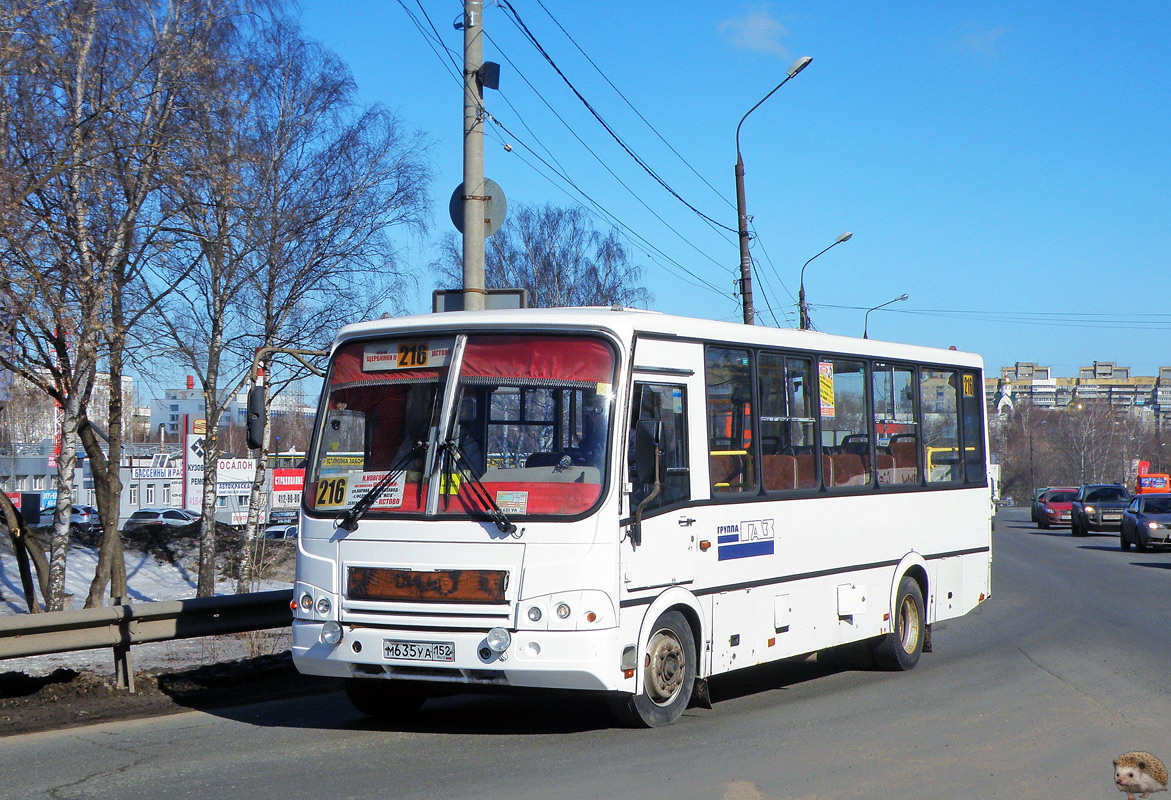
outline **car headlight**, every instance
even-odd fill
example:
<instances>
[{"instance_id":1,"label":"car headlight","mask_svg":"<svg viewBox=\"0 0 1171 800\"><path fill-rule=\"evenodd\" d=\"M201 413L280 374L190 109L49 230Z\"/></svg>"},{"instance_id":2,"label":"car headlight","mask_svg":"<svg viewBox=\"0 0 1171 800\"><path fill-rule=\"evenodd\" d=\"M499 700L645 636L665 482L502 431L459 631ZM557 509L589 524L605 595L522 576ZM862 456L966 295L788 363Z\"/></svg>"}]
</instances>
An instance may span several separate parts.
<instances>
[{"instance_id":1,"label":"car headlight","mask_svg":"<svg viewBox=\"0 0 1171 800\"><path fill-rule=\"evenodd\" d=\"M1090 505L1085 505L1084 508L1085 513L1090 514L1094 513L1095 512L1095 508L1094 507Z\"/></svg>"},{"instance_id":2,"label":"car headlight","mask_svg":"<svg viewBox=\"0 0 1171 800\"><path fill-rule=\"evenodd\" d=\"M1157 529L1160 527L1159 523L1152 521L1146 523L1147 527L1152 530Z\"/></svg>"}]
</instances>

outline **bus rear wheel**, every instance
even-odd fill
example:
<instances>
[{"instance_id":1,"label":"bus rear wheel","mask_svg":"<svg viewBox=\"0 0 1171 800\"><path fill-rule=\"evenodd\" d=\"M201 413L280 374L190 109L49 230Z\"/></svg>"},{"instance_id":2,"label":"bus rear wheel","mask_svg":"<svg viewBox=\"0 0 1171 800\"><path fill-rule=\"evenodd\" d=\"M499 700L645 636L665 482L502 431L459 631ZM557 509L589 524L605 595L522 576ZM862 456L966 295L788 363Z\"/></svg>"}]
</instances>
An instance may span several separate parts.
<instances>
[{"instance_id":1,"label":"bus rear wheel","mask_svg":"<svg viewBox=\"0 0 1171 800\"><path fill-rule=\"evenodd\" d=\"M426 693L413 682L378 679L349 678L344 680L345 692L352 705L361 713L370 717L383 720L393 720L409 717L421 707L428 697Z\"/></svg>"},{"instance_id":2,"label":"bus rear wheel","mask_svg":"<svg viewBox=\"0 0 1171 800\"><path fill-rule=\"evenodd\" d=\"M875 664L882 669L896 671L912 670L919 661L925 640L924 600L918 583L909 576L904 576L900 583L895 606L895 616L891 632L877 639L873 649Z\"/></svg>"},{"instance_id":3,"label":"bus rear wheel","mask_svg":"<svg viewBox=\"0 0 1171 800\"><path fill-rule=\"evenodd\" d=\"M621 723L636 727L656 727L671 724L680 717L689 704L697 674L697 661L695 641L689 624L682 614L676 611L669 611L656 620L644 657L642 686L638 694L616 696L611 703L611 709Z\"/></svg>"}]
</instances>

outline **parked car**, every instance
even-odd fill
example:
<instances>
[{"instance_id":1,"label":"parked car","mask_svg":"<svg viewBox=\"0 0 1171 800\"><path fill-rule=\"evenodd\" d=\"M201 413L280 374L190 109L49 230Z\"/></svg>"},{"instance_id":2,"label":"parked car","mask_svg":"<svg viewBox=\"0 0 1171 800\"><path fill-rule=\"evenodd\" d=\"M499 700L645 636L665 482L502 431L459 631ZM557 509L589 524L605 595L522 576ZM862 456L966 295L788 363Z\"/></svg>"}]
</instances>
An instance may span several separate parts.
<instances>
[{"instance_id":1,"label":"parked car","mask_svg":"<svg viewBox=\"0 0 1171 800\"><path fill-rule=\"evenodd\" d=\"M276 525L270 525L265 529L264 534L265 538L274 539L296 539L298 535L298 530L297 525L292 525L278 524Z\"/></svg>"},{"instance_id":2,"label":"parked car","mask_svg":"<svg viewBox=\"0 0 1171 800\"><path fill-rule=\"evenodd\" d=\"M1030 515L1031 521L1036 524L1039 524L1041 517L1041 500L1044 495L1051 487L1042 487L1036 491L1032 501Z\"/></svg>"},{"instance_id":3,"label":"parked car","mask_svg":"<svg viewBox=\"0 0 1171 800\"><path fill-rule=\"evenodd\" d=\"M1037 523L1040 528L1047 529L1054 525L1070 525L1072 503L1076 499L1078 492L1077 487L1058 487L1046 490L1040 498L1040 508L1039 519Z\"/></svg>"},{"instance_id":4,"label":"parked car","mask_svg":"<svg viewBox=\"0 0 1171 800\"><path fill-rule=\"evenodd\" d=\"M123 526L122 532L126 533L136 530L146 528L181 527L189 525L198 520L199 516L182 509L168 508L144 508L132 514Z\"/></svg>"},{"instance_id":5,"label":"parked car","mask_svg":"<svg viewBox=\"0 0 1171 800\"><path fill-rule=\"evenodd\" d=\"M97 509L90 506L74 505L71 508L70 522L71 530L85 532L98 525L99 519ZM39 510L42 527L52 525L56 512L56 507L48 506Z\"/></svg>"},{"instance_id":6,"label":"parked car","mask_svg":"<svg viewBox=\"0 0 1171 800\"><path fill-rule=\"evenodd\" d=\"M1163 493L1157 493L1136 496L1123 512L1120 530L1120 546L1122 550L1129 550L1132 542L1139 552L1145 552L1152 546L1171 547L1171 494Z\"/></svg>"},{"instance_id":7,"label":"parked car","mask_svg":"<svg viewBox=\"0 0 1171 800\"><path fill-rule=\"evenodd\" d=\"M1131 500L1131 496L1127 489L1120 484L1086 484L1079 487L1078 493L1071 506L1071 535L1076 536L1085 536L1091 531L1119 531L1121 526L1122 513Z\"/></svg>"}]
</instances>

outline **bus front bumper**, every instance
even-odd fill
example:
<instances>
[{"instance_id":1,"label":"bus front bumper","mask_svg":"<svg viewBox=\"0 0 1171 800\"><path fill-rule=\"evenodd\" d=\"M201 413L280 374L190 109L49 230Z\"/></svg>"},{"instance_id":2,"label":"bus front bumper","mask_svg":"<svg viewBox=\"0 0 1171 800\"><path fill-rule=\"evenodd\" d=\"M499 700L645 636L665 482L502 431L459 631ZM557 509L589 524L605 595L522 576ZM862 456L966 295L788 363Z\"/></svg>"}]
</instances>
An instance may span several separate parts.
<instances>
[{"instance_id":1,"label":"bus front bumper","mask_svg":"<svg viewBox=\"0 0 1171 800\"><path fill-rule=\"evenodd\" d=\"M334 646L321 641L322 621L293 620L292 655L297 669L304 674L347 678L358 677L424 681L452 684L615 691L633 691L634 680L625 678L621 666L621 648L614 629L583 631L511 631L512 642L502 654L489 650L484 632L444 630L409 631L342 624L342 640ZM419 658L394 657L393 650L415 652Z\"/></svg>"}]
</instances>

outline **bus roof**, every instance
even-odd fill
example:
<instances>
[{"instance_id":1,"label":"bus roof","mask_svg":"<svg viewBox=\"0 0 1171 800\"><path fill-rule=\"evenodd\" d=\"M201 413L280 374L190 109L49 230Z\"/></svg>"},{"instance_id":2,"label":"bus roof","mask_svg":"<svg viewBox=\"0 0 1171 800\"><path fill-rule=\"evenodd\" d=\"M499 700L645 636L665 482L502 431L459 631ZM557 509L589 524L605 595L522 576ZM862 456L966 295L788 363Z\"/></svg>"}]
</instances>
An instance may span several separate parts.
<instances>
[{"instance_id":1,"label":"bus roof","mask_svg":"<svg viewBox=\"0 0 1171 800\"><path fill-rule=\"evenodd\" d=\"M983 361L977 353L834 335L815 331L757 326L664 314L660 312L614 307L546 308L448 312L388 318L348 325L340 330L335 340L334 347L345 341L383 336L426 334L432 332L486 330L530 331L575 329L610 331L624 341L629 341L636 335L723 342L834 354L854 354L872 357L958 365L983 369Z\"/></svg>"}]
</instances>

